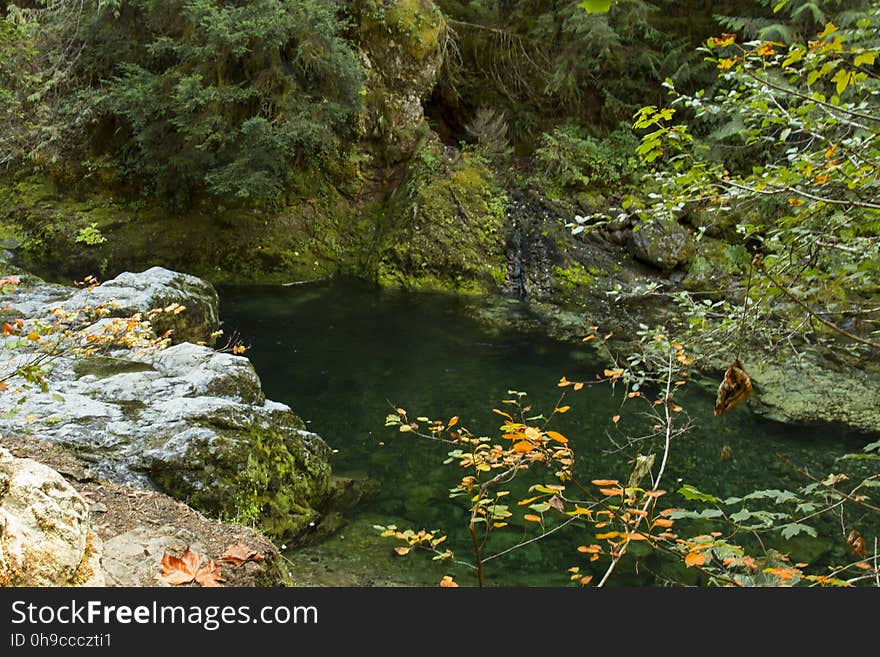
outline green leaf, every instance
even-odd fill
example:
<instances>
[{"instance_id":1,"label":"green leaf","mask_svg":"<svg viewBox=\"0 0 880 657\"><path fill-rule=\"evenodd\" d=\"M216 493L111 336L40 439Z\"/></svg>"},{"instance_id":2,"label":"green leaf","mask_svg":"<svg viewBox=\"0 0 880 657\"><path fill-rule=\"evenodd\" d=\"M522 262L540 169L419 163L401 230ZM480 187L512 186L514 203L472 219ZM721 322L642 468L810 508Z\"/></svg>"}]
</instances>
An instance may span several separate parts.
<instances>
[{"instance_id":1,"label":"green leaf","mask_svg":"<svg viewBox=\"0 0 880 657\"><path fill-rule=\"evenodd\" d=\"M698 501L712 503L717 503L721 500L714 496L700 491L690 484L684 484L677 492L690 501Z\"/></svg>"},{"instance_id":2,"label":"green leaf","mask_svg":"<svg viewBox=\"0 0 880 657\"><path fill-rule=\"evenodd\" d=\"M538 513L543 513L547 511L551 508L549 504L545 502L529 505L529 508L532 509Z\"/></svg>"},{"instance_id":3,"label":"green leaf","mask_svg":"<svg viewBox=\"0 0 880 657\"><path fill-rule=\"evenodd\" d=\"M880 451L880 440L879 440L865 446L863 449L865 452L876 451Z\"/></svg>"},{"instance_id":4,"label":"green leaf","mask_svg":"<svg viewBox=\"0 0 880 657\"><path fill-rule=\"evenodd\" d=\"M699 512L693 511L676 511L669 514L670 519L709 519L718 518L723 516L723 512L718 509L704 509Z\"/></svg>"},{"instance_id":5,"label":"green leaf","mask_svg":"<svg viewBox=\"0 0 880 657\"><path fill-rule=\"evenodd\" d=\"M588 13L606 13L610 10L611 0L584 0L577 6L583 9Z\"/></svg>"},{"instance_id":6,"label":"green leaf","mask_svg":"<svg viewBox=\"0 0 880 657\"><path fill-rule=\"evenodd\" d=\"M744 497L745 500L768 499L772 499L775 503L779 504L791 501L796 501L799 499L796 495L789 491L785 491L776 489L755 491L749 494Z\"/></svg>"},{"instance_id":7,"label":"green leaf","mask_svg":"<svg viewBox=\"0 0 880 657\"><path fill-rule=\"evenodd\" d=\"M738 524L747 520L752 516L752 512L744 508L739 511L730 515L730 519Z\"/></svg>"},{"instance_id":8,"label":"green leaf","mask_svg":"<svg viewBox=\"0 0 880 657\"><path fill-rule=\"evenodd\" d=\"M805 533L815 538L817 534L816 530L810 526L799 523L790 523L780 527L783 538L789 539L801 533Z\"/></svg>"}]
</instances>

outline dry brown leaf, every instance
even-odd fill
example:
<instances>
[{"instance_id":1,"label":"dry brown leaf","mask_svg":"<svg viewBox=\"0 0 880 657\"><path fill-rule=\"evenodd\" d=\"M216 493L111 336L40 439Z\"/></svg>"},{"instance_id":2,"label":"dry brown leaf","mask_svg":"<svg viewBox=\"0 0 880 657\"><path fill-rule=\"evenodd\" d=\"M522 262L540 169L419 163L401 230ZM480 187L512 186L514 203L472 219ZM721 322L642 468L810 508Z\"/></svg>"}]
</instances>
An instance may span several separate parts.
<instances>
[{"instance_id":1,"label":"dry brown leaf","mask_svg":"<svg viewBox=\"0 0 880 657\"><path fill-rule=\"evenodd\" d=\"M189 546L186 546L179 557L169 553L166 551L163 555L161 564L162 566L162 580L174 586L190 583L194 581L203 557L201 554L191 551Z\"/></svg>"},{"instance_id":2,"label":"dry brown leaf","mask_svg":"<svg viewBox=\"0 0 880 657\"><path fill-rule=\"evenodd\" d=\"M217 560L225 562L238 566L248 561L263 561L264 557L262 553L251 549L243 541L226 548L223 554Z\"/></svg>"},{"instance_id":3,"label":"dry brown leaf","mask_svg":"<svg viewBox=\"0 0 880 657\"><path fill-rule=\"evenodd\" d=\"M220 567L215 560L210 560L198 569L194 579L196 583L203 587L221 587L223 580Z\"/></svg>"},{"instance_id":4,"label":"dry brown leaf","mask_svg":"<svg viewBox=\"0 0 880 657\"><path fill-rule=\"evenodd\" d=\"M750 378L737 358L725 372L724 377L718 389L714 410L714 415L719 416L733 409L747 397L752 394L752 384Z\"/></svg>"}]
</instances>

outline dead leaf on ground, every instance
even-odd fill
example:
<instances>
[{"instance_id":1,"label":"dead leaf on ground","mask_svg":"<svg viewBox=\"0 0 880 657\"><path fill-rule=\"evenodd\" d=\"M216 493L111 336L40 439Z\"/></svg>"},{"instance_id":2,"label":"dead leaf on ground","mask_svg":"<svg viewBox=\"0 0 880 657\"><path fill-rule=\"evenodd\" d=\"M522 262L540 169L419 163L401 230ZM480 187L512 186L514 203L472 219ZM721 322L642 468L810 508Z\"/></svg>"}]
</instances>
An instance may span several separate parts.
<instances>
[{"instance_id":1,"label":"dead leaf on ground","mask_svg":"<svg viewBox=\"0 0 880 657\"><path fill-rule=\"evenodd\" d=\"M246 562L251 561L259 562L264 560L264 555L260 552L250 549L243 541L226 548L223 554L217 560L226 562L235 566L239 566Z\"/></svg>"},{"instance_id":2,"label":"dead leaf on ground","mask_svg":"<svg viewBox=\"0 0 880 657\"><path fill-rule=\"evenodd\" d=\"M221 586L223 581L219 565L213 559L202 565L204 555L191 550L187 545L179 557L166 551L163 555L161 564L162 568L162 580L174 586L178 586L195 582L202 586L209 587Z\"/></svg>"}]
</instances>

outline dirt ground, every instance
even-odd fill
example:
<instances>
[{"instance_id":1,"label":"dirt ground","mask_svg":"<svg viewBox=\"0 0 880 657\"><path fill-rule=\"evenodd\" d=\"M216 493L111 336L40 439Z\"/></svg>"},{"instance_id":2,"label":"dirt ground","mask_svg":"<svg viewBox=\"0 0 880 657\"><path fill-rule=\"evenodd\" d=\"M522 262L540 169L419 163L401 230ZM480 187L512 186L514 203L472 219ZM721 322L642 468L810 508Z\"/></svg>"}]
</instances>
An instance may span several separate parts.
<instances>
[{"instance_id":1,"label":"dirt ground","mask_svg":"<svg viewBox=\"0 0 880 657\"><path fill-rule=\"evenodd\" d=\"M178 554L188 543L196 546L208 559L220 557L229 546L242 542L265 557L261 562L250 561L240 566L221 565L225 587L282 586L289 584L288 564L273 543L256 530L208 518L185 504L159 492L99 480L90 470L87 463L78 459L69 451L51 442L13 436L0 436L0 446L9 450L14 456L33 459L58 471L90 504L93 528L106 547L112 548L122 542L130 549L111 555L105 548L105 560L110 556L117 562L116 569L128 573L124 585L149 586L163 585L158 578L161 571L161 554L154 554L145 549L138 554L132 542L139 540L161 545L159 549ZM137 563L125 563L133 558L139 559ZM143 561L155 560L154 566Z\"/></svg>"}]
</instances>

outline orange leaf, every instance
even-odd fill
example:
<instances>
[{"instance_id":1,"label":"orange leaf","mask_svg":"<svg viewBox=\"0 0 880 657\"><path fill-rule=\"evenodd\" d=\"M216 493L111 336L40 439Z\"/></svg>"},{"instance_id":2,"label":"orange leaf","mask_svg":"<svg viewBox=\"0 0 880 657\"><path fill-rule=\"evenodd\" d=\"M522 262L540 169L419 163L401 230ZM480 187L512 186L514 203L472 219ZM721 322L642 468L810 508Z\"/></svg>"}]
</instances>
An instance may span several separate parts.
<instances>
[{"instance_id":1,"label":"orange leaf","mask_svg":"<svg viewBox=\"0 0 880 657\"><path fill-rule=\"evenodd\" d=\"M441 580L439 584L440 587L449 588L456 588L460 586L455 582L451 576L445 575Z\"/></svg>"},{"instance_id":2,"label":"orange leaf","mask_svg":"<svg viewBox=\"0 0 880 657\"><path fill-rule=\"evenodd\" d=\"M220 567L216 561L212 560L199 568L194 578L195 582L204 587L218 587L222 586L223 579L221 575Z\"/></svg>"},{"instance_id":3,"label":"orange leaf","mask_svg":"<svg viewBox=\"0 0 880 657\"><path fill-rule=\"evenodd\" d=\"M404 556L410 552L411 548L399 546L394 548L395 553L400 556Z\"/></svg>"},{"instance_id":4,"label":"orange leaf","mask_svg":"<svg viewBox=\"0 0 880 657\"><path fill-rule=\"evenodd\" d=\"M592 574L588 576L584 576L579 580L579 584L582 586L586 586L593 578Z\"/></svg>"},{"instance_id":5,"label":"orange leaf","mask_svg":"<svg viewBox=\"0 0 880 657\"><path fill-rule=\"evenodd\" d=\"M656 490L654 491L646 491L644 494L645 497L654 498L658 498L661 496L666 494L666 490Z\"/></svg>"},{"instance_id":6,"label":"orange leaf","mask_svg":"<svg viewBox=\"0 0 880 657\"><path fill-rule=\"evenodd\" d=\"M629 392L627 395L628 398L633 398L641 396L641 392L637 391L633 392Z\"/></svg>"},{"instance_id":7,"label":"orange leaf","mask_svg":"<svg viewBox=\"0 0 880 657\"><path fill-rule=\"evenodd\" d=\"M639 533L633 533L631 532L626 535L630 541L635 541L648 540L648 537L646 535Z\"/></svg>"},{"instance_id":8,"label":"orange leaf","mask_svg":"<svg viewBox=\"0 0 880 657\"><path fill-rule=\"evenodd\" d=\"M175 586L194 582L204 555L191 551L187 545L179 557L169 553L167 551L163 554L161 563L162 567L162 580Z\"/></svg>"},{"instance_id":9,"label":"orange leaf","mask_svg":"<svg viewBox=\"0 0 880 657\"><path fill-rule=\"evenodd\" d=\"M611 497L615 497L623 494L624 490L621 488L602 488L599 490L600 494L605 495Z\"/></svg>"},{"instance_id":10,"label":"orange leaf","mask_svg":"<svg viewBox=\"0 0 880 657\"><path fill-rule=\"evenodd\" d=\"M446 428L450 428L454 426L458 423L459 419L459 417L457 416L453 416L449 421Z\"/></svg>"},{"instance_id":11,"label":"orange leaf","mask_svg":"<svg viewBox=\"0 0 880 657\"><path fill-rule=\"evenodd\" d=\"M573 389L576 391L580 390L583 388L584 384L585 383L579 382L575 383L574 382Z\"/></svg>"},{"instance_id":12,"label":"orange leaf","mask_svg":"<svg viewBox=\"0 0 880 657\"><path fill-rule=\"evenodd\" d=\"M706 555L702 553L698 552L691 552L685 557L685 562L688 567L695 566L703 565L706 560Z\"/></svg>"},{"instance_id":13,"label":"orange leaf","mask_svg":"<svg viewBox=\"0 0 880 657\"><path fill-rule=\"evenodd\" d=\"M498 409L492 409L493 412L500 415L505 417L511 420L513 419L511 415L505 412Z\"/></svg>"},{"instance_id":14,"label":"orange leaf","mask_svg":"<svg viewBox=\"0 0 880 657\"><path fill-rule=\"evenodd\" d=\"M4 322L2 326L2 332L5 337L14 333L16 329L13 326L6 322Z\"/></svg>"},{"instance_id":15,"label":"orange leaf","mask_svg":"<svg viewBox=\"0 0 880 657\"><path fill-rule=\"evenodd\" d=\"M595 535L597 540L603 540L618 537L620 532L614 531L606 533L599 534Z\"/></svg>"},{"instance_id":16,"label":"orange leaf","mask_svg":"<svg viewBox=\"0 0 880 657\"><path fill-rule=\"evenodd\" d=\"M0 391L5 391L8 389L8 385L6 382L2 381L0 381Z\"/></svg>"},{"instance_id":17,"label":"orange leaf","mask_svg":"<svg viewBox=\"0 0 880 657\"><path fill-rule=\"evenodd\" d=\"M612 420L615 424L619 422L620 418L620 415L616 415L614 416L613 416Z\"/></svg>"},{"instance_id":18,"label":"orange leaf","mask_svg":"<svg viewBox=\"0 0 880 657\"><path fill-rule=\"evenodd\" d=\"M226 548L223 554L217 560L225 562L238 566L248 561L263 561L264 557L262 553L252 550L244 542L240 542Z\"/></svg>"},{"instance_id":19,"label":"orange leaf","mask_svg":"<svg viewBox=\"0 0 880 657\"><path fill-rule=\"evenodd\" d=\"M595 480L590 481L593 485L600 486L605 487L603 486L619 485L619 480L614 480L599 479Z\"/></svg>"},{"instance_id":20,"label":"orange leaf","mask_svg":"<svg viewBox=\"0 0 880 657\"><path fill-rule=\"evenodd\" d=\"M657 526L667 528L671 527L674 523L674 521L670 519L664 518L658 518L652 523L652 527Z\"/></svg>"},{"instance_id":21,"label":"orange leaf","mask_svg":"<svg viewBox=\"0 0 880 657\"><path fill-rule=\"evenodd\" d=\"M582 545L577 548L578 551L582 553L595 554L601 552L602 549L601 546L593 544L595 545L586 546Z\"/></svg>"},{"instance_id":22,"label":"orange leaf","mask_svg":"<svg viewBox=\"0 0 880 657\"><path fill-rule=\"evenodd\" d=\"M565 444L568 442L568 439L562 434L558 432L554 431L545 432L548 437L560 443Z\"/></svg>"},{"instance_id":23,"label":"orange leaf","mask_svg":"<svg viewBox=\"0 0 880 657\"><path fill-rule=\"evenodd\" d=\"M524 520L531 522L541 522L541 518L539 516L532 514L527 514L523 516Z\"/></svg>"},{"instance_id":24,"label":"orange leaf","mask_svg":"<svg viewBox=\"0 0 880 657\"><path fill-rule=\"evenodd\" d=\"M582 342L587 342L591 340L596 338L596 335L589 335L582 339Z\"/></svg>"},{"instance_id":25,"label":"orange leaf","mask_svg":"<svg viewBox=\"0 0 880 657\"><path fill-rule=\"evenodd\" d=\"M520 454L525 453L532 451L535 447L533 444L527 441L521 441L514 444L513 448L515 452Z\"/></svg>"}]
</instances>

